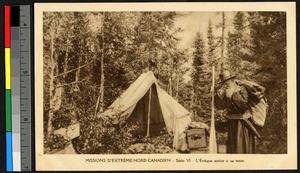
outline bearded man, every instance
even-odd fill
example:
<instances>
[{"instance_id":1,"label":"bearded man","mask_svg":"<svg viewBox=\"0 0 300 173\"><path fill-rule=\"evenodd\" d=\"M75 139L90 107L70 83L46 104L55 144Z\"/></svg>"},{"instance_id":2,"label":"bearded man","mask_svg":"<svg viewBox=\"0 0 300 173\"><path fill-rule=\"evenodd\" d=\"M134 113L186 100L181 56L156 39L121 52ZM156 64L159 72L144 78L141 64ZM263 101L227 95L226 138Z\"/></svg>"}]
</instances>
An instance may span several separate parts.
<instances>
[{"instance_id":1,"label":"bearded man","mask_svg":"<svg viewBox=\"0 0 300 173\"><path fill-rule=\"evenodd\" d=\"M247 81L243 81L235 80L236 76L229 73L230 72L226 70L220 73L220 79L219 86L215 93L215 104L216 108L222 110L226 110L227 112L226 118L227 118L228 139L227 142L227 153L244 154L251 154L255 153L255 138L261 139L259 131L264 124L267 106L266 100L264 96L265 88L253 82Z\"/></svg>"}]
</instances>

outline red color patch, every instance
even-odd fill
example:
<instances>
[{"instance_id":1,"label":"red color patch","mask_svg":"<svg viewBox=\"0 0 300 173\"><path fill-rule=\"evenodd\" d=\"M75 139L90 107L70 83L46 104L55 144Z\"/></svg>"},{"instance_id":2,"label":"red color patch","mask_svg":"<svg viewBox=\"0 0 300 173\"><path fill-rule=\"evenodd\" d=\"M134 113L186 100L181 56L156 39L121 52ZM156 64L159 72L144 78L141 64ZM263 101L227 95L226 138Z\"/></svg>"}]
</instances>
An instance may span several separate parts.
<instances>
[{"instance_id":1,"label":"red color patch","mask_svg":"<svg viewBox=\"0 0 300 173\"><path fill-rule=\"evenodd\" d=\"M4 6L4 27L5 41L4 39L5 43L5 48L10 48L11 42L11 30L10 26L11 26L10 22L11 10L10 6Z\"/></svg>"}]
</instances>

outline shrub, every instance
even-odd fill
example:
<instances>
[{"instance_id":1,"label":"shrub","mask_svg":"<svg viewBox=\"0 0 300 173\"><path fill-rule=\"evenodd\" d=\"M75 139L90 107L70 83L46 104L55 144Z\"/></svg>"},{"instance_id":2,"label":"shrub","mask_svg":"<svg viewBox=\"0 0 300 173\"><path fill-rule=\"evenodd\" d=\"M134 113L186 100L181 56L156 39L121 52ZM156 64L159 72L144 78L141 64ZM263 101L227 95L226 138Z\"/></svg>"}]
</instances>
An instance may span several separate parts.
<instances>
[{"instance_id":1,"label":"shrub","mask_svg":"<svg viewBox=\"0 0 300 173\"><path fill-rule=\"evenodd\" d=\"M124 154L158 154L169 153L173 151L172 147L173 143L173 135L169 134L165 128L164 131L161 132L161 135L157 136L149 137L145 137L139 136L136 140L137 143L132 145L123 151Z\"/></svg>"},{"instance_id":2,"label":"shrub","mask_svg":"<svg viewBox=\"0 0 300 173\"><path fill-rule=\"evenodd\" d=\"M166 130L162 131L160 136L146 137L139 135L136 132L140 124L129 124L113 125L109 123L105 122L101 119L97 118L87 118L85 122L81 122L80 135L79 137L73 140L73 145L75 149L78 153L87 154L117 154L152 153L167 153L172 151L173 137L172 135L168 134Z\"/></svg>"},{"instance_id":3,"label":"shrub","mask_svg":"<svg viewBox=\"0 0 300 173\"><path fill-rule=\"evenodd\" d=\"M132 145L125 150L124 149L124 154L157 154L155 153L160 154L169 153L173 151L170 147L162 144L158 144L144 143L137 143Z\"/></svg>"},{"instance_id":4,"label":"shrub","mask_svg":"<svg viewBox=\"0 0 300 173\"><path fill-rule=\"evenodd\" d=\"M54 130L60 129L61 128L65 128L69 126L70 124L71 126L71 118L72 120L70 113L70 112L66 111L68 110L62 108L61 110L57 111L54 112L54 116L52 120L52 125Z\"/></svg>"},{"instance_id":5,"label":"shrub","mask_svg":"<svg viewBox=\"0 0 300 173\"><path fill-rule=\"evenodd\" d=\"M44 145L46 146L43 146L49 150L46 152L49 152L53 150L61 150L65 148L68 144L68 142L62 135L58 134L51 134L49 140L46 140L45 138Z\"/></svg>"},{"instance_id":6,"label":"shrub","mask_svg":"<svg viewBox=\"0 0 300 173\"><path fill-rule=\"evenodd\" d=\"M131 144L135 143L135 139L132 134L137 128L137 126L132 124L114 125L105 122L101 119L97 118L86 119L84 122L81 122L80 137L73 140L73 144L75 149L78 153L87 154L121 154L124 149L128 148Z\"/></svg>"}]
</instances>

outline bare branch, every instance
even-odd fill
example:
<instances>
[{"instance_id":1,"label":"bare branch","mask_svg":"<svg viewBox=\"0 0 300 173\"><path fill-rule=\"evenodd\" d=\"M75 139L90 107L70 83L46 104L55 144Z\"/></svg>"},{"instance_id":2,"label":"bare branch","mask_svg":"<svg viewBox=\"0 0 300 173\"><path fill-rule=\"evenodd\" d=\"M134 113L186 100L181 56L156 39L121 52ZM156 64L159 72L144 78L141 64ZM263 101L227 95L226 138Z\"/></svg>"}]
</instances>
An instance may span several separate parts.
<instances>
[{"instance_id":1,"label":"bare branch","mask_svg":"<svg viewBox=\"0 0 300 173\"><path fill-rule=\"evenodd\" d=\"M56 78L61 76L72 72L85 67L86 66L94 62L93 60L98 60L96 56L95 58L91 58L93 59L89 62L85 64L73 69L60 74L59 74L53 77Z\"/></svg>"},{"instance_id":2,"label":"bare branch","mask_svg":"<svg viewBox=\"0 0 300 173\"><path fill-rule=\"evenodd\" d=\"M90 62L86 64L83 65L71 70L65 72L55 76L53 77L56 78L60 76L62 76L71 72L75 71L84 67L92 63L94 63L92 62L94 61Z\"/></svg>"},{"instance_id":3,"label":"bare branch","mask_svg":"<svg viewBox=\"0 0 300 173\"><path fill-rule=\"evenodd\" d=\"M83 82L84 81L88 79L89 78L86 78L80 81L76 81L69 83L62 84L57 86L57 88L70 85Z\"/></svg>"}]
</instances>

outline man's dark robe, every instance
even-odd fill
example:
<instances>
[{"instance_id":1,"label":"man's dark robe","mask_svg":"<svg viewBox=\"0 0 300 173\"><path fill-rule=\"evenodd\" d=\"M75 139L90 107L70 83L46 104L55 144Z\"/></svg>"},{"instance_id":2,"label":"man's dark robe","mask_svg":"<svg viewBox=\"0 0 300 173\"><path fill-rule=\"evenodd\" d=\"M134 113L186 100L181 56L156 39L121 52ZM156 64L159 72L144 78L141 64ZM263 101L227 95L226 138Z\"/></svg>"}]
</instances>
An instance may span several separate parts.
<instances>
[{"instance_id":1,"label":"man's dark robe","mask_svg":"<svg viewBox=\"0 0 300 173\"><path fill-rule=\"evenodd\" d=\"M238 90L234 91L230 99L225 97L225 93L220 94L216 94L215 99L215 104L218 109L222 110L226 109L227 111L228 134L227 149L227 153L237 153L242 154L251 153L255 153L255 136L261 138L251 119L248 114L244 114L249 108L249 94L245 86L241 85L237 85Z\"/></svg>"}]
</instances>

